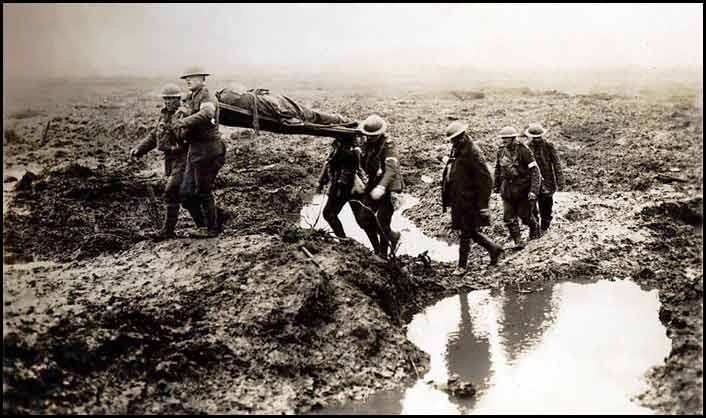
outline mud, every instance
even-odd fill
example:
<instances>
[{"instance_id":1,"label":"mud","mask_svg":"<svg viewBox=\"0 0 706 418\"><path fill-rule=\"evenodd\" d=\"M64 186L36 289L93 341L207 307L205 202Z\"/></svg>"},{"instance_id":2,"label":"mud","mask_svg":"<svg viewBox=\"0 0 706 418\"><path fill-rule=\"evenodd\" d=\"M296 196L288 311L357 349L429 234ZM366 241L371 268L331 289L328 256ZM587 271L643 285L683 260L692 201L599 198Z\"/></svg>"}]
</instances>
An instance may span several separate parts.
<instances>
[{"instance_id":1,"label":"mud","mask_svg":"<svg viewBox=\"0 0 706 418\"><path fill-rule=\"evenodd\" d=\"M442 157L449 152L441 133L450 120L465 120L491 164L498 146L492 134L508 123L522 128L531 121L543 121L566 164L567 190L557 194L555 222L547 235L518 253L510 252L498 268L487 268L487 255L473 247L469 275L451 279L452 263L427 262L410 254L391 264L376 263L364 246L298 227L300 210L312 199L316 178L331 140L306 137L285 137L221 127L228 146L227 163L218 178L216 197L229 215L224 234L217 239L189 239L191 221L183 210L177 227L179 239L156 244L144 238L147 231L158 228L163 209L160 194L164 186L160 156L154 151L137 163L128 163L128 151L149 130L160 105L157 80L85 80L73 83L55 83L9 94L4 131L4 173L21 180L25 168L37 176L14 192L4 187L4 281L4 413L149 413L304 412L404 386L429 370L429 357L406 338L405 325L415 313L456 291L507 287L528 293L555 279L630 277L646 290L658 289L661 305L660 317L673 343L665 364L650 370L651 389L642 396L642 404L664 413L702 413L703 363L702 172L703 139L701 110L690 96L656 100L637 97L555 94L484 90L481 95L469 93L341 94L304 87L291 93L316 107L330 109L352 118L377 112L387 119L400 150L407 191L421 202L404 212L425 234L454 242L457 238L448 228L449 214L440 214L439 189ZM491 202L493 225L486 232L509 248L496 195ZM301 250L304 245L324 272ZM41 100L30 93L41 89Z\"/></svg>"}]
</instances>

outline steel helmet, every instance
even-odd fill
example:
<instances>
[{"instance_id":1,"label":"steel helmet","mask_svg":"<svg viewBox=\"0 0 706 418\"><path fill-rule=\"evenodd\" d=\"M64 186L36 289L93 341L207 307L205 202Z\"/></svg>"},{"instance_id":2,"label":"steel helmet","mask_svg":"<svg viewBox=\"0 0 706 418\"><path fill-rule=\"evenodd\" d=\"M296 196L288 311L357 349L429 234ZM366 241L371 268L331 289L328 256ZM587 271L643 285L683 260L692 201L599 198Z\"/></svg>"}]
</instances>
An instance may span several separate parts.
<instances>
[{"instance_id":1,"label":"steel helmet","mask_svg":"<svg viewBox=\"0 0 706 418\"><path fill-rule=\"evenodd\" d=\"M525 131L526 136L531 138L540 137L546 133L546 129L539 123L531 123Z\"/></svg>"},{"instance_id":2,"label":"steel helmet","mask_svg":"<svg viewBox=\"0 0 706 418\"><path fill-rule=\"evenodd\" d=\"M506 126L500 130L499 136L502 138L511 137L515 137L520 136L518 132L515 128L510 126Z\"/></svg>"},{"instance_id":3,"label":"steel helmet","mask_svg":"<svg viewBox=\"0 0 706 418\"><path fill-rule=\"evenodd\" d=\"M463 133L468 129L468 125L459 121L454 121L446 128L445 135L445 140L449 141L450 140Z\"/></svg>"},{"instance_id":4,"label":"steel helmet","mask_svg":"<svg viewBox=\"0 0 706 418\"><path fill-rule=\"evenodd\" d=\"M181 94L182 94L180 89L177 85L170 83L163 86L161 93L162 98L181 98Z\"/></svg>"},{"instance_id":5,"label":"steel helmet","mask_svg":"<svg viewBox=\"0 0 706 418\"><path fill-rule=\"evenodd\" d=\"M362 124L361 131L364 135L371 136L379 135L383 134L386 130L387 124L383 118L376 114L373 114L364 120Z\"/></svg>"},{"instance_id":6,"label":"steel helmet","mask_svg":"<svg viewBox=\"0 0 706 418\"><path fill-rule=\"evenodd\" d=\"M188 67L180 78L183 79L192 76L202 75L203 76L208 76L211 74L206 72L203 68L198 66L193 66L195 67Z\"/></svg>"}]
</instances>

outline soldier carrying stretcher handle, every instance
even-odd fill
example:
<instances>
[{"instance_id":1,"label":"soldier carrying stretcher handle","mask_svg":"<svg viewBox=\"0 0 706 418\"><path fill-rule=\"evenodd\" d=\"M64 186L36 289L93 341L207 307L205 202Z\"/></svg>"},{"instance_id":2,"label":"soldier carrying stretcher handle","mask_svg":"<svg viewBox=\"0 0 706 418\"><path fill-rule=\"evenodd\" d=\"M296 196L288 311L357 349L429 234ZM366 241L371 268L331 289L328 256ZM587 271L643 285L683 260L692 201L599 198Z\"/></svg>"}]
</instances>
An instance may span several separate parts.
<instances>
[{"instance_id":1,"label":"soldier carrying stretcher handle","mask_svg":"<svg viewBox=\"0 0 706 418\"><path fill-rule=\"evenodd\" d=\"M214 195L213 188L218 172L225 163L226 146L221 138L218 125L219 108L217 99L208 91L205 85L207 73L202 68L194 67L185 72L181 77L186 83L191 93L187 98L183 111L187 114L184 118L176 120L172 125L174 129L182 130L183 137L188 144L187 168L181 187L181 195L197 210L201 210L206 221L206 237L214 237L219 235L221 227Z\"/></svg>"},{"instance_id":2,"label":"soldier carrying stretcher handle","mask_svg":"<svg viewBox=\"0 0 706 418\"><path fill-rule=\"evenodd\" d=\"M364 194L358 198L356 203L351 207L358 224L366 233L373 247L375 254L383 258L388 258L388 248L395 249L400 237L400 233L391 229L391 221L394 210L391 192L402 192L404 183L400 170L399 158L394 141L385 134L387 124L383 118L375 114L368 117L361 125L361 130L364 140L362 147L362 158L361 165L369 180L364 190Z\"/></svg>"}]
</instances>

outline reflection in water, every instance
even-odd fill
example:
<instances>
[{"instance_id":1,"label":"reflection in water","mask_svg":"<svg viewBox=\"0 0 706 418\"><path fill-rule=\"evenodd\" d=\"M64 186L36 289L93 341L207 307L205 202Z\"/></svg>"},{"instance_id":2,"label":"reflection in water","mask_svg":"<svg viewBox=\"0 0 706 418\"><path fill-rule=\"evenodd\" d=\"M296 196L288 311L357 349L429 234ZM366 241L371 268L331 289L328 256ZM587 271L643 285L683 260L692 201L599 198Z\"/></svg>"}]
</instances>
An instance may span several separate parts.
<instances>
[{"instance_id":1,"label":"reflection in water","mask_svg":"<svg viewBox=\"0 0 706 418\"><path fill-rule=\"evenodd\" d=\"M551 286L544 290L531 295L531 303L527 303L529 295L515 292L506 292L503 296L503 309L504 319L501 330L509 362L513 363L524 353L531 350L533 346L541 340L542 336L554 320L554 310L555 306L552 302L553 288Z\"/></svg>"},{"instance_id":2,"label":"reflection in water","mask_svg":"<svg viewBox=\"0 0 706 418\"><path fill-rule=\"evenodd\" d=\"M651 367L660 363L669 352L671 344L658 318L659 303L656 291L646 292L630 281L616 282L602 281L588 284L559 283L537 293L521 294L511 291L477 291L445 299L416 316L408 327L408 339L431 356L430 371L410 388L376 395L367 402L322 411L326 413L432 413L436 414L531 413L652 413L630 400L643 390L643 374ZM478 391L475 397L467 400L456 399L426 383L429 379L441 384L452 373L474 384Z\"/></svg>"},{"instance_id":3,"label":"reflection in water","mask_svg":"<svg viewBox=\"0 0 706 418\"><path fill-rule=\"evenodd\" d=\"M468 293L459 293L460 320L458 332L449 334L446 356L449 373L458 375L461 380L473 383L476 390L481 390L488 385L491 372L490 335L483 330L481 325L483 321L476 319L474 328L470 313ZM475 401L475 397L465 399L458 399L450 398L450 400L458 404L459 410L465 411L471 408ZM474 292L471 298L476 300L475 296L481 292ZM473 300L474 304L479 301Z\"/></svg>"}]
</instances>

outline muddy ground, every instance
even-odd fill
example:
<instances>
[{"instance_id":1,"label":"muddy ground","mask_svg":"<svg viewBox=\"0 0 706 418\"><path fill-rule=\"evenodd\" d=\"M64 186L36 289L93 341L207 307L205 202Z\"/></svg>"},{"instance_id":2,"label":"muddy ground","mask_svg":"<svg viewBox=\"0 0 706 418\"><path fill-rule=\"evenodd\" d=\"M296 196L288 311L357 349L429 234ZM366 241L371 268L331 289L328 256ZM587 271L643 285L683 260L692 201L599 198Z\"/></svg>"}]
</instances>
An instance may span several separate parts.
<instances>
[{"instance_id":1,"label":"muddy ground","mask_svg":"<svg viewBox=\"0 0 706 418\"><path fill-rule=\"evenodd\" d=\"M316 107L359 119L375 111L390 121L390 134L399 144L407 191L422 201L405 213L429 235L455 240L439 204L440 160L449 151L440 134L452 119L468 122L489 163L493 163L498 141L491 137L501 126L543 121L566 164L567 189L557 195L555 222L549 233L520 252L510 252L498 268L487 268L488 256L473 248L470 272L460 280L448 276L454 266L405 256L390 264L377 263L363 246L297 227L299 212L311 197L330 139L285 136L221 127L228 146L227 163L219 176L216 197L229 215L224 234L216 239L190 239L192 226L185 212L180 215L178 239L156 244L145 238L161 217L162 166L157 151L138 162L128 162L127 152L149 130L160 105L158 80L84 80L71 83L55 83L7 92L3 147L5 175L4 194L3 239L4 252L3 411L27 413L146 413L303 412L411 382L428 369L428 356L405 339L405 324L422 308L461 289L481 289L500 285L529 292L550 280L591 278L632 279L647 289L659 288L662 320L672 340L672 351L664 364L649 371L650 390L640 396L644 404L664 413L703 413L702 107L695 94L628 97L602 94L578 95L517 89L471 91L345 93L301 87L287 92ZM491 236L510 247L498 197L493 195ZM22 178L26 168L36 175Z\"/></svg>"}]
</instances>

